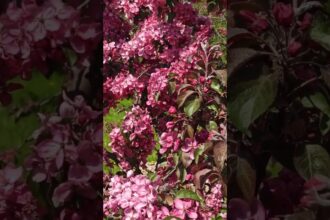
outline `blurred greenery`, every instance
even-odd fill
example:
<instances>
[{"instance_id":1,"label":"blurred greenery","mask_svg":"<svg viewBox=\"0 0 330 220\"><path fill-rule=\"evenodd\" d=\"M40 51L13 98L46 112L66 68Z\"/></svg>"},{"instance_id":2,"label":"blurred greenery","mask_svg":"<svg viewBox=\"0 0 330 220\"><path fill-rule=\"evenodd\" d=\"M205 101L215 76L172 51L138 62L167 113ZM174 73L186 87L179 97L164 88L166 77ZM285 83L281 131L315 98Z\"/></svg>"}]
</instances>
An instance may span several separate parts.
<instances>
[{"instance_id":1,"label":"blurred greenery","mask_svg":"<svg viewBox=\"0 0 330 220\"><path fill-rule=\"evenodd\" d=\"M56 105L56 99L53 99L60 95L61 88L65 79L63 75L59 73L54 73L48 78L38 72L33 72L31 80L24 80L20 78L16 78L10 81L12 82L21 84L24 88L12 92L12 103L7 107L0 106L0 132L1 136L0 147L1 151L14 148L19 148L24 146L30 138L34 130L36 130L40 125L39 119L36 113L39 112L44 112L42 113L53 111ZM20 155L27 155L27 149L19 149Z\"/></svg>"}]
</instances>

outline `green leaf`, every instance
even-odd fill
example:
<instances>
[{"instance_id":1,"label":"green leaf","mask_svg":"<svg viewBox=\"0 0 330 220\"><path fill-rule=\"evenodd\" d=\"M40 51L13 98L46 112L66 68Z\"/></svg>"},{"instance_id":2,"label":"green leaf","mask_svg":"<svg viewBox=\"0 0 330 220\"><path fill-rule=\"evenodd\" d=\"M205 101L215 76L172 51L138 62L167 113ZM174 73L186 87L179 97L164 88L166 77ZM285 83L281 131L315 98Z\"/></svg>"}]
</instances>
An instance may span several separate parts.
<instances>
[{"instance_id":1,"label":"green leaf","mask_svg":"<svg viewBox=\"0 0 330 220\"><path fill-rule=\"evenodd\" d=\"M184 108L184 112L188 115L187 116L191 117L195 112L199 110L202 100L201 99L198 95L197 97L196 97L192 100L188 101Z\"/></svg>"},{"instance_id":2,"label":"green leaf","mask_svg":"<svg viewBox=\"0 0 330 220\"><path fill-rule=\"evenodd\" d=\"M23 80L20 78L15 78L9 82L22 84L24 88L13 92L12 95L13 101L9 107L7 108L0 107L0 131L1 135L0 148L1 150L9 148L17 148L23 146L33 133L40 125L39 119L35 113L38 111L46 112L54 110L54 97L57 97L60 93L62 84L64 80L64 76L55 72L48 78L47 78L42 74L38 72L33 72L31 80Z\"/></svg>"},{"instance_id":3,"label":"green leaf","mask_svg":"<svg viewBox=\"0 0 330 220\"><path fill-rule=\"evenodd\" d=\"M150 180L153 181L156 179L157 175L157 173L153 172L148 172L147 175Z\"/></svg>"},{"instance_id":4,"label":"green leaf","mask_svg":"<svg viewBox=\"0 0 330 220\"><path fill-rule=\"evenodd\" d=\"M321 76L328 88L330 88L330 66L325 66L327 67L322 67L320 68Z\"/></svg>"},{"instance_id":5,"label":"green leaf","mask_svg":"<svg viewBox=\"0 0 330 220\"><path fill-rule=\"evenodd\" d=\"M183 106L188 98L195 93L197 92L193 90L187 90L181 93L180 94L177 99L177 103L179 108Z\"/></svg>"},{"instance_id":6,"label":"green leaf","mask_svg":"<svg viewBox=\"0 0 330 220\"><path fill-rule=\"evenodd\" d=\"M175 81L171 81L170 83L169 81L169 88L170 94L174 94L176 87L176 82Z\"/></svg>"},{"instance_id":7,"label":"green leaf","mask_svg":"<svg viewBox=\"0 0 330 220\"><path fill-rule=\"evenodd\" d=\"M158 158L157 151L159 151L154 149L151 154L147 157L147 161L153 163L157 161Z\"/></svg>"},{"instance_id":8,"label":"green leaf","mask_svg":"<svg viewBox=\"0 0 330 220\"><path fill-rule=\"evenodd\" d=\"M330 130L330 119L327 115L323 114L321 114L319 128L320 126L320 130L322 134L322 135L326 135Z\"/></svg>"},{"instance_id":9,"label":"green leaf","mask_svg":"<svg viewBox=\"0 0 330 220\"><path fill-rule=\"evenodd\" d=\"M231 65L228 66L228 76L230 76L235 72L241 68L248 62L256 57L261 55L261 53L253 49L247 48L233 48L235 49L230 49L229 52L228 60L231 60Z\"/></svg>"},{"instance_id":10,"label":"green leaf","mask_svg":"<svg viewBox=\"0 0 330 220\"><path fill-rule=\"evenodd\" d=\"M207 108L211 110L212 110L216 113L218 113L218 107L214 104L207 106Z\"/></svg>"},{"instance_id":11,"label":"green leaf","mask_svg":"<svg viewBox=\"0 0 330 220\"><path fill-rule=\"evenodd\" d=\"M316 220L316 217L314 212L310 210L306 210L308 211L298 212L290 215L286 215L284 219L285 220Z\"/></svg>"},{"instance_id":12,"label":"green leaf","mask_svg":"<svg viewBox=\"0 0 330 220\"><path fill-rule=\"evenodd\" d=\"M177 166L179 162L180 155L178 153L174 153L176 154L173 154L173 160L175 165Z\"/></svg>"},{"instance_id":13,"label":"green leaf","mask_svg":"<svg viewBox=\"0 0 330 220\"><path fill-rule=\"evenodd\" d=\"M119 166L114 163L113 164L109 170L109 172L113 175L115 175L122 170L121 169Z\"/></svg>"},{"instance_id":14,"label":"green leaf","mask_svg":"<svg viewBox=\"0 0 330 220\"><path fill-rule=\"evenodd\" d=\"M310 144L305 146L302 150L302 152L297 152L297 156L296 154L294 158L294 163L295 167L300 175L307 180L311 178L313 176L317 174L325 176L330 177L330 158L328 153L322 146L315 144Z\"/></svg>"},{"instance_id":15,"label":"green leaf","mask_svg":"<svg viewBox=\"0 0 330 220\"><path fill-rule=\"evenodd\" d=\"M238 158L237 161L236 178L238 185L240 188L242 192L244 197L247 201L251 201L253 199L255 191L256 179L256 171L255 171L247 160L242 158Z\"/></svg>"},{"instance_id":16,"label":"green leaf","mask_svg":"<svg viewBox=\"0 0 330 220\"><path fill-rule=\"evenodd\" d=\"M189 137L192 138L194 137L194 132L195 134L194 128L190 125L188 124L186 127L186 132Z\"/></svg>"},{"instance_id":17,"label":"green leaf","mask_svg":"<svg viewBox=\"0 0 330 220\"><path fill-rule=\"evenodd\" d=\"M302 101L301 101L304 106L304 107L309 108L314 107L318 108L318 109L329 117L330 117L330 105L327 99L322 93L318 92L314 94L309 96L309 98L307 97L302 98Z\"/></svg>"},{"instance_id":18,"label":"green leaf","mask_svg":"<svg viewBox=\"0 0 330 220\"><path fill-rule=\"evenodd\" d=\"M6 109L0 108L0 131L1 137L0 146L0 150L12 148L17 148L24 144L26 140L30 138L32 134L39 126L39 120L37 116L33 114L26 116L24 116L16 120Z\"/></svg>"},{"instance_id":19,"label":"green leaf","mask_svg":"<svg viewBox=\"0 0 330 220\"><path fill-rule=\"evenodd\" d=\"M277 94L277 89L278 81L276 75L264 75L255 80L244 83L238 84L236 91L239 91L232 96L228 102L228 116L232 123L239 129L244 132L246 132L251 124L266 111L271 106L275 99Z\"/></svg>"},{"instance_id":20,"label":"green leaf","mask_svg":"<svg viewBox=\"0 0 330 220\"><path fill-rule=\"evenodd\" d=\"M28 103L32 101L36 102L40 102L55 96L60 95L59 93L66 78L62 74L55 72L47 79L42 73L37 72L33 72L31 80L26 81L19 78L14 78L11 82L19 83L23 85L25 89L18 90L12 93L13 99L13 105L21 106L24 107Z\"/></svg>"},{"instance_id":21,"label":"green leaf","mask_svg":"<svg viewBox=\"0 0 330 220\"><path fill-rule=\"evenodd\" d=\"M200 202L204 201L203 200L198 194L190 190L184 189L179 190L176 194L176 198L181 199L190 199Z\"/></svg>"},{"instance_id":22,"label":"green leaf","mask_svg":"<svg viewBox=\"0 0 330 220\"><path fill-rule=\"evenodd\" d=\"M266 167L267 177L277 177L282 170L283 169L283 165L276 160L275 159L274 157L270 157L270 158Z\"/></svg>"},{"instance_id":23,"label":"green leaf","mask_svg":"<svg viewBox=\"0 0 330 220\"><path fill-rule=\"evenodd\" d=\"M187 169L186 171L185 167L181 166L178 166L176 170L176 174L178 178L179 178L182 183L185 182L187 174Z\"/></svg>"},{"instance_id":24,"label":"green leaf","mask_svg":"<svg viewBox=\"0 0 330 220\"><path fill-rule=\"evenodd\" d=\"M158 159L158 152L160 148L159 139L158 133L153 129L154 140L156 143L155 147L152 152L147 158L147 161L151 163L156 163Z\"/></svg>"},{"instance_id":25,"label":"green leaf","mask_svg":"<svg viewBox=\"0 0 330 220\"><path fill-rule=\"evenodd\" d=\"M66 58L68 59L71 66L73 66L76 62L78 58L76 53L72 50L67 48L64 48L63 50Z\"/></svg>"},{"instance_id":26,"label":"green leaf","mask_svg":"<svg viewBox=\"0 0 330 220\"><path fill-rule=\"evenodd\" d=\"M216 122L214 121L209 121L208 128L209 131L215 130L216 132L218 130L218 126Z\"/></svg>"},{"instance_id":27,"label":"green leaf","mask_svg":"<svg viewBox=\"0 0 330 220\"><path fill-rule=\"evenodd\" d=\"M310 33L310 35L311 39L318 43L327 50L329 51L330 49L330 23L328 19L326 17L316 16L316 18L314 19Z\"/></svg>"},{"instance_id":28,"label":"green leaf","mask_svg":"<svg viewBox=\"0 0 330 220\"><path fill-rule=\"evenodd\" d=\"M201 145L195 150L194 155L195 159L195 163L197 164L199 160L199 158L204 152L204 145Z\"/></svg>"},{"instance_id":29,"label":"green leaf","mask_svg":"<svg viewBox=\"0 0 330 220\"><path fill-rule=\"evenodd\" d=\"M120 100L120 101L117 106L120 108L128 109L129 108L133 105L133 99L131 99L127 98L129 99L124 99Z\"/></svg>"},{"instance_id":30,"label":"green leaf","mask_svg":"<svg viewBox=\"0 0 330 220\"><path fill-rule=\"evenodd\" d=\"M221 94L222 90L221 92L221 86L218 80L213 80L212 79L211 86L212 89L220 94Z\"/></svg>"}]
</instances>

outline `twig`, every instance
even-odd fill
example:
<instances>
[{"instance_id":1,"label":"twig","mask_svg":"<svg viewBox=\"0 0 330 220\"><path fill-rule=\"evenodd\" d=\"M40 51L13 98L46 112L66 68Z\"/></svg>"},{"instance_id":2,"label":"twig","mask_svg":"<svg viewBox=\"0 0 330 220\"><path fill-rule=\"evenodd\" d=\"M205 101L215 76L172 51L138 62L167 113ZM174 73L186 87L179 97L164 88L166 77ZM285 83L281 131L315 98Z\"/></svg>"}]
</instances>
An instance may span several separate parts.
<instances>
[{"instance_id":1,"label":"twig","mask_svg":"<svg viewBox=\"0 0 330 220\"><path fill-rule=\"evenodd\" d=\"M287 95L290 96L298 90L313 82L318 80L322 78L319 76L318 77L314 77L308 80L297 87L292 91Z\"/></svg>"},{"instance_id":2,"label":"twig","mask_svg":"<svg viewBox=\"0 0 330 220\"><path fill-rule=\"evenodd\" d=\"M79 10L84 7L88 4L90 0L86 0L80 4L77 8L77 10Z\"/></svg>"}]
</instances>

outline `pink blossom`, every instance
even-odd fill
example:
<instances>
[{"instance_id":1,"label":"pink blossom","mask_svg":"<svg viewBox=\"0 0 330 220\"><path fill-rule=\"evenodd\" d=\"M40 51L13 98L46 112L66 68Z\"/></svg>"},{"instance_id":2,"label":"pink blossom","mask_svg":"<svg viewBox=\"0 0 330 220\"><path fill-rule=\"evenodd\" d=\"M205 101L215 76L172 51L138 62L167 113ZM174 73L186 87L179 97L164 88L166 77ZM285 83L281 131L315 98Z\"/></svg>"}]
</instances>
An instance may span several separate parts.
<instances>
[{"instance_id":1,"label":"pink blossom","mask_svg":"<svg viewBox=\"0 0 330 220\"><path fill-rule=\"evenodd\" d=\"M127 178L116 176L112 177L109 181L105 182L106 186L104 190L104 195L105 197L103 205L104 212L107 217L121 213L123 210L123 219L135 219L139 220L148 219L155 219L157 208L155 204L157 200L156 188L152 182L142 175L138 175L136 176L129 174Z\"/></svg>"},{"instance_id":2,"label":"pink blossom","mask_svg":"<svg viewBox=\"0 0 330 220\"><path fill-rule=\"evenodd\" d=\"M180 141L177 136L176 132L165 132L161 135L160 140L160 145L163 147L160 149L160 153L162 154L169 150L173 149L173 151L177 151L179 147Z\"/></svg>"}]
</instances>

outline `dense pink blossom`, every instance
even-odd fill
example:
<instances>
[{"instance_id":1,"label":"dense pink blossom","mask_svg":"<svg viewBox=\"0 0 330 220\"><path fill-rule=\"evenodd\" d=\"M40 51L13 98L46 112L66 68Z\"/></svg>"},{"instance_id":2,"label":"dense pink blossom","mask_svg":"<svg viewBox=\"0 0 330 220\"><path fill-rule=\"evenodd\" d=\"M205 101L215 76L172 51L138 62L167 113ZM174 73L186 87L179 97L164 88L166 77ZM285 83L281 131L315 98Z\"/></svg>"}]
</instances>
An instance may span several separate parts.
<instances>
[{"instance_id":1,"label":"dense pink blossom","mask_svg":"<svg viewBox=\"0 0 330 220\"><path fill-rule=\"evenodd\" d=\"M119 97L121 98L133 93L134 91L136 92L140 92L144 87L143 83L139 82L137 78L132 75L122 73L124 74L119 74L113 81L110 90L114 95L115 97Z\"/></svg>"},{"instance_id":2,"label":"dense pink blossom","mask_svg":"<svg viewBox=\"0 0 330 220\"><path fill-rule=\"evenodd\" d=\"M54 190L49 192L51 196L52 202L54 207L60 208L58 215L64 215L67 211L62 207L69 202L76 203L77 196L83 197L90 201L96 201L97 188L94 182L101 181L99 177L102 173L102 124L100 127L99 118L101 113L92 109L81 95L71 98L63 94L63 101L59 108L58 114L50 115L44 115L40 114L41 127L32 134L36 143L33 149L33 153L26 159L26 170L31 173L32 181L38 183L47 183L53 185ZM73 207L80 209L74 205Z\"/></svg>"},{"instance_id":3,"label":"dense pink blossom","mask_svg":"<svg viewBox=\"0 0 330 220\"><path fill-rule=\"evenodd\" d=\"M126 162L132 160L139 165L143 165L146 161L147 156L151 153L155 146L155 142L153 139L153 131L151 118L146 110L141 109L140 107L136 106L131 111L127 113L122 126L122 129L118 128L114 128L110 133L110 146L112 150L117 156L121 163L123 169L127 169L133 165Z\"/></svg>"},{"instance_id":4,"label":"dense pink blossom","mask_svg":"<svg viewBox=\"0 0 330 220\"><path fill-rule=\"evenodd\" d=\"M0 69L3 74L2 79L7 81L14 77L19 76L25 79L29 79L33 69L46 73L50 70L46 64L50 61L55 63L60 62L68 64L69 62L65 58L65 51L61 49L71 50L78 54L76 65L88 66L88 57L95 48L101 33L100 26L92 19L82 19L79 11L68 3L58 0L43 1L40 4L33 0L25 0L17 2L13 0L8 6L5 13L0 16L0 54L1 62Z\"/></svg>"},{"instance_id":5,"label":"dense pink blossom","mask_svg":"<svg viewBox=\"0 0 330 220\"><path fill-rule=\"evenodd\" d=\"M138 175L136 176L132 175L133 171L128 171L128 174L126 178L119 176L115 176L109 179L105 176L104 201L103 207L104 211L104 215L109 217L117 215L123 213L121 218L127 220L132 219L140 220L149 219L156 219L156 213L157 209L155 205L157 198L156 188L152 182L148 178L143 175Z\"/></svg>"},{"instance_id":6,"label":"dense pink blossom","mask_svg":"<svg viewBox=\"0 0 330 220\"><path fill-rule=\"evenodd\" d=\"M153 107L157 105L158 105L162 106L167 104L168 103L164 100L165 101L160 101L159 99L162 94L162 96L166 95L166 89L168 85L167 75L168 73L168 69L158 69L153 73L151 75L148 85L148 100L147 105L149 105Z\"/></svg>"}]
</instances>

